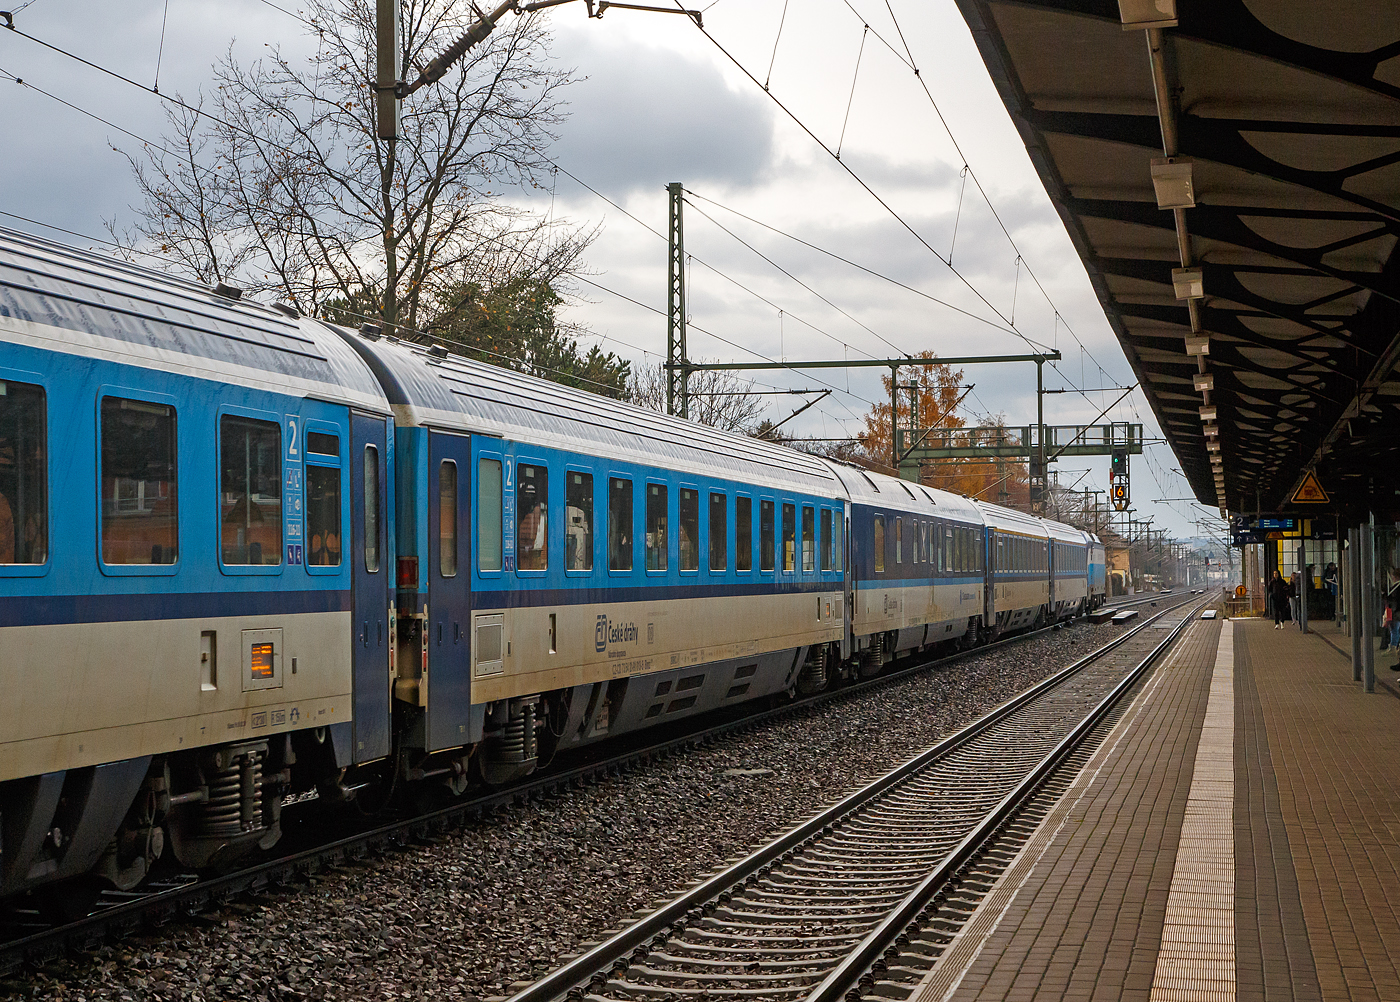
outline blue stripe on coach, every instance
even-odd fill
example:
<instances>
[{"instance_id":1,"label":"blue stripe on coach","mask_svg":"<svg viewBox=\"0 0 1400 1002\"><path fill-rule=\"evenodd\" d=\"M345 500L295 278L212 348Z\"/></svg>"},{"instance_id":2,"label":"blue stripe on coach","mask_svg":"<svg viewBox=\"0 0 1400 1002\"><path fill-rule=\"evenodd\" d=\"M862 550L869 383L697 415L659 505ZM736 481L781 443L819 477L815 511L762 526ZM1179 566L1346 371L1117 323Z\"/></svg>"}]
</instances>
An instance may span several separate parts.
<instances>
[{"instance_id":1,"label":"blue stripe on coach","mask_svg":"<svg viewBox=\"0 0 1400 1002\"><path fill-rule=\"evenodd\" d=\"M76 595L0 597L0 627L37 626L90 623L149 621L226 617L287 615L349 611L352 607L350 591L313 590L309 591L232 591L205 593Z\"/></svg>"}]
</instances>

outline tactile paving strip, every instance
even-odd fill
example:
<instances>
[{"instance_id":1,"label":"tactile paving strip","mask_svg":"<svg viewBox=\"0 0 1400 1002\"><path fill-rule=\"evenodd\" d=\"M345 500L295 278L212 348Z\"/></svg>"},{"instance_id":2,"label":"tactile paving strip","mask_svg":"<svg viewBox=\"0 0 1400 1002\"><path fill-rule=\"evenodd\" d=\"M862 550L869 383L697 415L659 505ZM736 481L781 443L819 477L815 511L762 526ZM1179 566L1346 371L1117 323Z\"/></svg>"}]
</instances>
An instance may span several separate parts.
<instances>
[{"instance_id":1,"label":"tactile paving strip","mask_svg":"<svg viewBox=\"0 0 1400 1002\"><path fill-rule=\"evenodd\" d=\"M1180 838L1150 1002L1234 1002L1236 985L1234 928L1235 884L1233 815L1234 801L1234 624L1227 623L1221 634L1203 726L1194 763L1194 773Z\"/></svg>"}]
</instances>

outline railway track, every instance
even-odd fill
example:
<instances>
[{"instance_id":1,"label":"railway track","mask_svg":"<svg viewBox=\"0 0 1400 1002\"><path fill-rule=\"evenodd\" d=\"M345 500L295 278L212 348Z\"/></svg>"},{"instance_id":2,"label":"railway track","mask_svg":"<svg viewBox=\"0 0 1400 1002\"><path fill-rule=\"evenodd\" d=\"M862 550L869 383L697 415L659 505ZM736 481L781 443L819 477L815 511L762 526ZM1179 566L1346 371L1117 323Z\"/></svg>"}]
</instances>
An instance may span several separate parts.
<instances>
[{"instance_id":1,"label":"railway track","mask_svg":"<svg viewBox=\"0 0 1400 1002\"><path fill-rule=\"evenodd\" d=\"M883 998L906 997L1004 867L1090 750L1084 744L1208 600L1187 595L1188 601L1158 614L756 852L727 868L510 997L510 1002L549 1002L556 999L618 1000L751 999L832 1002L873 992Z\"/></svg>"},{"instance_id":2,"label":"railway track","mask_svg":"<svg viewBox=\"0 0 1400 1002\"><path fill-rule=\"evenodd\" d=\"M136 892L105 892L91 911L68 922L58 922L20 906L0 915L0 976L25 964L40 965L67 952L87 950L151 926L194 915L242 896L292 884L327 867L431 840L464 823L504 807L547 796L567 788L598 782L681 752L837 700L847 699L898 683L902 679L1042 635L1053 627L1000 639L994 644L934 659L919 660L881 676L792 701L782 706L734 719L695 719L695 729L664 741L635 745L603 758L561 766L507 789L480 794L419 815L365 826L362 830L246 867L226 875L202 879L192 874L173 874ZM1187 595L1146 595L1116 603L1118 608L1183 602L1194 597Z\"/></svg>"}]
</instances>

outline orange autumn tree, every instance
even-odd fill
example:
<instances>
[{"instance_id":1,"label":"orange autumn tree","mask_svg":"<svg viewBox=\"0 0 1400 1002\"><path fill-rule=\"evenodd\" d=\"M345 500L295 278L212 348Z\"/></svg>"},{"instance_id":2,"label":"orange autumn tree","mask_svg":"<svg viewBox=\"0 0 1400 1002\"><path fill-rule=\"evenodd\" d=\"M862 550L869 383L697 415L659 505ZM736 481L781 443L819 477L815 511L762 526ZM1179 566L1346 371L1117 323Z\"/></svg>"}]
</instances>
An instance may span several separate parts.
<instances>
[{"instance_id":1,"label":"orange autumn tree","mask_svg":"<svg viewBox=\"0 0 1400 1002\"><path fill-rule=\"evenodd\" d=\"M918 423L921 428L954 429L963 427L965 421L956 413L964 372L941 364L904 368L899 371L900 387L897 399L900 427L908 427L910 420L909 409L915 394L905 387L916 386ZM876 403L865 419L865 428L858 436L863 461L873 469L894 475L898 474L891 466L891 434L890 403ZM891 388L891 376L882 377L883 395L888 398ZM937 357L933 351L924 351L912 357L930 360Z\"/></svg>"},{"instance_id":2,"label":"orange autumn tree","mask_svg":"<svg viewBox=\"0 0 1400 1002\"><path fill-rule=\"evenodd\" d=\"M1023 510L1029 510L1029 471L1027 462L1009 458L964 458L945 462L921 470L923 483L983 500ZM1004 415L984 417L975 428L967 429L963 435L964 443L988 446L1000 441L1015 442L1021 437L1021 430L1007 427Z\"/></svg>"},{"instance_id":3,"label":"orange autumn tree","mask_svg":"<svg viewBox=\"0 0 1400 1002\"><path fill-rule=\"evenodd\" d=\"M971 428L957 411L962 392L963 371L941 364L901 369L897 411L901 427L910 426L909 406L917 392L919 429L934 429L922 442L930 446L988 445L998 440L1016 442L1021 431L1007 426L1003 415L984 418ZM1009 458L963 458L924 463L919 470L921 484L1023 509L1028 508L1029 496L1027 463ZM891 428L889 403L879 403L865 416L865 428L859 436L859 462L871 468L897 476L891 465ZM882 378L884 396L890 393L890 376ZM933 360L936 354L928 350L914 357Z\"/></svg>"}]
</instances>

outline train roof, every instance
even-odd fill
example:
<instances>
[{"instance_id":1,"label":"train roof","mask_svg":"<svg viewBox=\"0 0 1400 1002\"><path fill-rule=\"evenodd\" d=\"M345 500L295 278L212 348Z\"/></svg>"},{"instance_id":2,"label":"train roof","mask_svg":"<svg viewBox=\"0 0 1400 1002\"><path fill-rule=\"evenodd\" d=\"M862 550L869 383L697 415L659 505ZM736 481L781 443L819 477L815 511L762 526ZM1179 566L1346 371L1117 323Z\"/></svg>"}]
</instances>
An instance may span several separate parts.
<instances>
[{"instance_id":1,"label":"train roof","mask_svg":"<svg viewBox=\"0 0 1400 1002\"><path fill-rule=\"evenodd\" d=\"M1041 518L1040 520L1046 529L1050 538L1063 542L1069 542L1078 545L1087 545L1089 537L1082 529L1063 523L1054 520Z\"/></svg>"},{"instance_id":2,"label":"train roof","mask_svg":"<svg viewBox=\"0 0 1400 1002\"><path fill-rule=\"evenodd\" d=\"M1013 509L983 501L974 502L982 513L985 523L990 527L1010 532L1017 532L1042 538L1049 538L1049 533L1046 523L1038 517Z\"/></svg>"},{"instance_id":3,"label":"train roof","mask_svg":"<svg viewBox=\"0 0 1400 1002\"><path fill-rule=\"evenodd\" d=\"M888 508L921 512L943 518L958 519L976 524L982 524L982 517L975 503L963 496L876 472L834 463L834 468L846 486L852 501Z\"/></svg>"},{"instance_id":4,"label":"train roof","mask_svg":"<svg viewBox=\"0 0 1400 1002\"><path fill-rule=\"evenodd\" d=\"M825 460L740 434L729 433L596 394L455 355L435 353L420 345L386 337L369 337L340 328L335 328L368 362L384 386L400 426L419 426L504 438L626 461L833 496L843 493L841 483Z\"/></svg>"},{"instance_id":5,"label":"train roof","mask_svg":"<svg viewBox=\"0 0 1400 1002\"><path fill-rule=\"evenodd\" d=\"M34 347L358 406L387 414L387 400L368 368L346 345L320 325L256 303L228 298L196 283L152 269L0 227L0 341Z\"/></svg>"}]
</instances>

